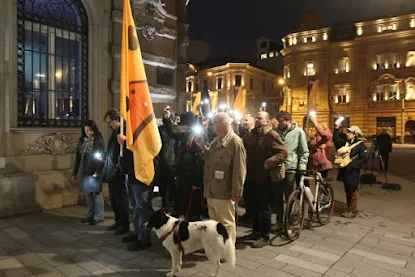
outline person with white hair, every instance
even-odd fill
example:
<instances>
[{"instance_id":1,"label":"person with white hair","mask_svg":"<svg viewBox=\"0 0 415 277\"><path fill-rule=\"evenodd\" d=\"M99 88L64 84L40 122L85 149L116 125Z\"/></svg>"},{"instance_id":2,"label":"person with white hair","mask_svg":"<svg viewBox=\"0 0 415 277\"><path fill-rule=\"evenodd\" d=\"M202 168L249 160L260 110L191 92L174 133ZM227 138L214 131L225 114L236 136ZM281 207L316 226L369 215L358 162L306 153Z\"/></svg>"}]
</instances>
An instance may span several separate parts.
<instances>
[{"instance_id":1,"label":"person with white hair","mask_svg":"<svg viewBox=\"0 0 415 277\"><path fill-rule=\"evenodd\" d=\"M201 156L204 161L204 195L207 199L209 215L210 219L218 221L225 226L234 243L236 242L236 231L235 210L234 203L242 198L243 190L243 186L246 175L246 152L242 140L234 132L231 125L233 120L227 113L220 112L214 117L213 124L213 130L217 136L207 148L202 137L195 138L195 143L201 148Z\"/></svg>"}]
</instances>

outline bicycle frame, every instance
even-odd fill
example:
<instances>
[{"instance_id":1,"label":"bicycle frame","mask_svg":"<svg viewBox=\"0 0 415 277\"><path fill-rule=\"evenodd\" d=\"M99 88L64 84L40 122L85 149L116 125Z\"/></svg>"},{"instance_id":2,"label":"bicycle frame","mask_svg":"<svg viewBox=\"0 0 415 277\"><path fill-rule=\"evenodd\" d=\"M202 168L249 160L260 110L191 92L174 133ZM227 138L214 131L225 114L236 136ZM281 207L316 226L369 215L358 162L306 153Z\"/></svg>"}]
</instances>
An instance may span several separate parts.
<instances>
[{"instance_id":1,"label":"bicycle frame","mask_svg":"<svg viewBox=\"0 0 415 277\"><path fill-rule=\"evenodd\" d=\"M320 186L324 181L323 176L322 178L321 173L317 172L316 171L314 177L301 175L299 185L298 183L298 188L299 188L301 192L300 201L300 209L303 209L304 201L304 195L306 196L305 199L306 198L314 213L323 210L328 205L322 206L324 207L317 208L318 200L317 202L318 193ZM316 184L315 194L312 193L313 197L311 200L305 190L304 180L314 180Z\"/></svg>"}]
</instances>

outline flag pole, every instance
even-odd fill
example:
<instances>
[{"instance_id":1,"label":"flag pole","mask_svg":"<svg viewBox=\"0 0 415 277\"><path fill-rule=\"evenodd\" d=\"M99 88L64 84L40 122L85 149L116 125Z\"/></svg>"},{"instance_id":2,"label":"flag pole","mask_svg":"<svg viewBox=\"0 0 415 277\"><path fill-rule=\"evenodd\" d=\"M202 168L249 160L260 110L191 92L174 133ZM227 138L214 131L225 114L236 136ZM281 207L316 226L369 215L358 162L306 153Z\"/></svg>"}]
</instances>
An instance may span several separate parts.
<instances>
[{"instance_id":1,"label":"flag pole","mask_svg":"<svg viewBox=\"0 0 415 277\"><path fill-rule=\"evenodd\" d=\"M120 134L122 134L123 136L124 132L124 117L121 116L120 119ZM123 144L121 144L120 147L120 157L123 157Z\"/></svg>"}]
</instances>

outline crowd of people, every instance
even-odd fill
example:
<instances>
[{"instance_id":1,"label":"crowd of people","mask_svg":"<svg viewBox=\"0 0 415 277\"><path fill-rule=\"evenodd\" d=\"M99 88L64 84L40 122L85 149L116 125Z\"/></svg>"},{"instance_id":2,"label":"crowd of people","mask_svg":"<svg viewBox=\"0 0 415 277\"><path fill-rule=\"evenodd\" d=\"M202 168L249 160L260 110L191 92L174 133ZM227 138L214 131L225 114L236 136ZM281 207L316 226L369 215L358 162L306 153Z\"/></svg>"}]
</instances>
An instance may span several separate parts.
<instances>
[{"instance_id":1,"label":"crowd of people","mask_svg":"<svg viewBox=\"0 0 415 277\"><path fill-rule=\"evenodd\" d=\"M73 179L79 181L81 189L86 195L88 210L87 216L82 221L91 225L95 225L102 221L104 216L104 205L102 193L102 183L108 183L111 204L115 217L115 222L106 228L107 231L114 231L115 235L126 235L121 241L128 244L128 250L135 251L151 247L150 232L143 226L152 210L152 194L154 185L158 185L162 201L162 207L172 215L190 221L198 221L208 217L222 223L228 231L230 237L236 242L236 214L235 203L243 199L246 212L242 219L252 222L252 233L239 239L244 242L251 241L254 248L261 248L268 244L271 230L278 230L283 228L284 200L295 190L298 177L297 171L312 169L321 173L324 178L333 167L330 150L348 147L352 161L338 172L338 180L344 181L348 210L342 215L351 219L358 214L359 184L360 169L366 164L367 154L365 143L361 143L364 135L358 126L350 126L345 133L340 128L341 122L337 119L333 132L327 123L320 123L315 115L308 116L315 128L315 133L310 136L293 121L290 113L282 111L271 117L264 109L260 109L256 115L246 114L240 119L233 118L230 112L222 111L207 117L197 116L190 111L177 116L168 105L164 110L162 124L159 128L162 144L162 149L154 161L156 172L153 182L149 187L136 179L133 164L133 154L125 146L126 135L120 132L120 115L116 109L111 109L106 112L104 118L112 133L105 150L103 139L95 123L91 119L83 125L72 174ZM129 206L133 209L133 231L130 232ZM276 213L277 223L271 225L271 213ZM124 154L120 157L120 146Z\"/></svg>"}]
</instances>

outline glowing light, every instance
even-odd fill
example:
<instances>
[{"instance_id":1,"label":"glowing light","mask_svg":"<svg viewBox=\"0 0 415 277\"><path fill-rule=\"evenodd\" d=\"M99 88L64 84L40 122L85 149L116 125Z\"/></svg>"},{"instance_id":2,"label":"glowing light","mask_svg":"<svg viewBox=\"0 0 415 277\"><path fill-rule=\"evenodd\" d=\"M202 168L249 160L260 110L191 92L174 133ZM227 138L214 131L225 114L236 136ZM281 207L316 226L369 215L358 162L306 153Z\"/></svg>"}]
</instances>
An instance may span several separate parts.
<instances>
[{"instance_id":1,"label":"glowing light","mask_svg":"<svg viewBox=\"0 0 415 277\"><path fill-rule=\"evenodd\" d=\"M262 105L261 106L265 108L267 104L265 103L267 102L262 102Z\"/></svg>"},{"instance_id":2,"label":"glowing light","mask_svg":"<svg viewBox=\"0 0 415 277\"><path fill-rule=\"evenodd\" d=\"M235 111L234 114L234 118L238 121L240 121L242 117L241 113L240 113L237 111Z\"/></svg>"},{"instance_id":3,"label":"glowing light","mask_svg":"<svg viewBox=\"0 0 415 277\"><path fill-rule=\"evenodd\" d=\"M410 27L413 28L415 28L415 19L411 19L410 23Z\"/></svg>"},{"instance_id":4,"label":"glowing light","mask_svg":"<svg viewBox=\"0 0 415 277\"><path fill-rule=\"evenodd\" d=\"M213 73L212 72L208 72L207 74L208 76L212 76Z\"/></svg>"},{"instance_id":5,"label":"glowing light","mask_svg":"<svg viewBox=\"0 0 415 277\"><path fill-rule=\"evenodd\" d=\"M201 125L195 125L193 128L193 133L196 135L201 135L203 131L203 129Z\"/></svg>"},{"instance_id":6,"label":"glowing light","mask_svg":"<svg viewBox=\"0 0 415 277\"><path fill-rule=\"evenodd\" d=\"M377 29L377 32L380 33L382 32L382 27L380 24Z\"/></svg>"},{"instance_id":7,"label":"glowing light","mask_svg":"<svg viewBox=\"0 0 415 277\"><path fill-rule=\"evenodd\" d=\"M94 158L98 160L101 160L102 158L102 153L98 152L97 151L94 155Z\"/></svg>"},{"instance_id":8,"label":"glowing light","mask_svg":"<svg viewBox=\"0 0 415 277\"><path fill-rule=\"evenodd\" d=\"M280 85L283 85L285 81L283 80L285 79L280 78L278 82Z\"/></svg>"},{"instance_id":9,"label":"glowing light","mask_svg":"<svg viewBox=\"0 0 415 277\"><path fill-rule=\"evenodd\" d=\"M62 77L62 71L58 71L55 73L55 77L60 78Z\"/></svg>"},{"instance_id":10,"label":"glowing light","mask_svg":"<svg viewBox=\"0 0 415 277\"><path fill-rule=\"evenodd\" d=\"M205 98L203 101L203 103L207 105L207 103L208 105L210 101L209 100L209 99Z\"/></svg>"},{"instance_id":11,"label":"glowing light","mask_svg":"<svg viewBox=\"0 0 415 277\"><path fill-rule=\"evenodd\" d=\"M226 110L227 108L227 104L222 103L222 104L219 105L219 109L222 110Z\"/></svg>"},{"instance_id":12,"label":"glowing light","mask_svg":"<svg viewBox=\"0 0 415 277\"><path fill-rule=\"evenodd\" d=\"M328 35L329 34L325 33L323 35L323 39L325 42L328 38Z\"/></svg>"},{"instance_id":13,"label":"glowing light","mask_svg":"<svg viewBox=\"0 0 415 277\"><path fill-rule=\"evenodd\" d=\"M313 110L309 112L309 115L314 117L315 115L316 117L316 111Z\"/></svg>"},{"instance_id":14,"label":"glowing light","mask_svg":"<svg viewBox=\"0 0 415 277\"><path fill-rule=\"evenodd\" d=\"M212 111L208 112L207 117L211 119L213 119L214 115L214 113L215 112Z\"/></svg>"},{"instance_id":15,"label":"glowing light","mask_svg":"<svg viewBox=\"0 0 415 277\"><path fill-rule=\"evenodd\" d=\"M295 36L293 39L293 44L296 45L297 43L297 38Z\"/></svg>"},{"instance_id":16,"label":"glowing light","mask_svg":"<svg viewBox=\"0 0 415 277\"><path fill-rule=\"evenodd\" d=\"M363 33L363 28L362 27L358 27L357 30L357 35L361 36Z\"/></svg>"},{"instance_id":17,"label":"glowing light","mask_svg":"<svg viewBox=\"0 0 415 277\"><path fill-rule=\"evenodd\" d=\"M377 97L376 94L375 94L372 99L374 100L372 101L377 101Z\"/></svg>"}]
</instances>

